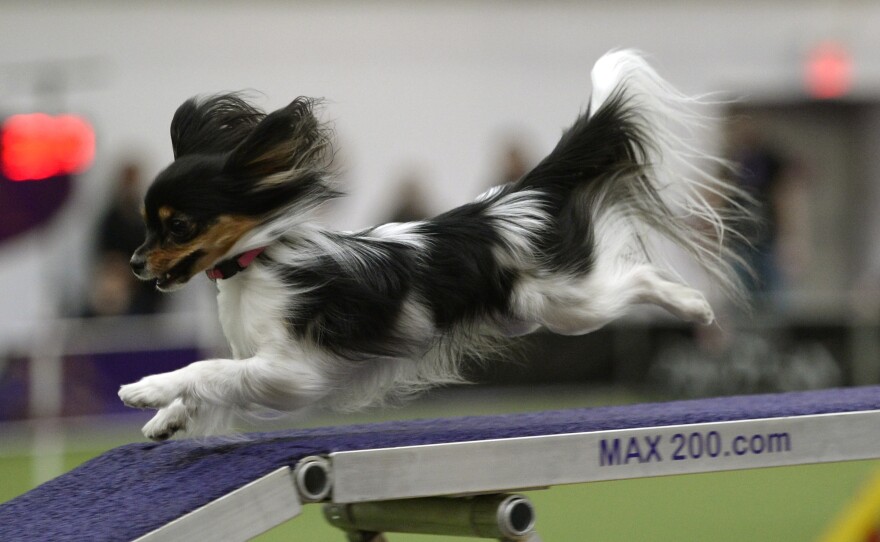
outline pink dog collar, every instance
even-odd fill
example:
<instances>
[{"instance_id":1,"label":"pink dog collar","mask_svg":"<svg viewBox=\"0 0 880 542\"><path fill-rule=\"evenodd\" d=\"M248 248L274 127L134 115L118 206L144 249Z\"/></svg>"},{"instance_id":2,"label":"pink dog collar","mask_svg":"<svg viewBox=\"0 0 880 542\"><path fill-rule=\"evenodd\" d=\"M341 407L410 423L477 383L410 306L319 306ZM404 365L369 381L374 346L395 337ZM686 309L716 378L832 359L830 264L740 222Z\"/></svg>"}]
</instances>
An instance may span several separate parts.
<instances>
[{"instance_id":1,"label":"pink dog collar","mask_svg":"<svg viewBox=\"0 0 880 542\"><path fill-rule=\"evenodd\" d=\"M260 247L244 252L236 257L225 260L221 262L211 269L205 271L210 280L226 279L231 277L247 268L261 253L265 251L266 247Z\"/></svg>"}]
</instances>

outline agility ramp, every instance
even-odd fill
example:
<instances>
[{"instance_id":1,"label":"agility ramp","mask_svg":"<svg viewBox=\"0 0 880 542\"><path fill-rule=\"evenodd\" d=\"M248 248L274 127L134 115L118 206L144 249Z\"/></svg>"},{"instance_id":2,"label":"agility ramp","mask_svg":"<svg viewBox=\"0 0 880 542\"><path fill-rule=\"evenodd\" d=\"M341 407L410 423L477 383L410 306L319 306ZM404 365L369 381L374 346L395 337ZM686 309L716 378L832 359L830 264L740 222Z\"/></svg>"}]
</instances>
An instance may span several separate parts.
<instances>
[{"instance_id":1,"label":"agility ramp","mask_svg":"<svg viewBox=\"0 0 880 542\"><path fill-rule=\"evenodd\" d=\"M0 540L106 541L127 540L245 540L296 516L307 502L324 501L327 520L346 531L349 540L381 540L381 532L409 531L460 534L506 540L538 540L534 526L535 513L527 499L510 492L557 485L607 480L863 459L880 458L880 386L722 398L508 415L409 421L244 435L237 439L212 439L130 444L111 451L11 501L0 506Z\"/></svg>"}]
</instances>

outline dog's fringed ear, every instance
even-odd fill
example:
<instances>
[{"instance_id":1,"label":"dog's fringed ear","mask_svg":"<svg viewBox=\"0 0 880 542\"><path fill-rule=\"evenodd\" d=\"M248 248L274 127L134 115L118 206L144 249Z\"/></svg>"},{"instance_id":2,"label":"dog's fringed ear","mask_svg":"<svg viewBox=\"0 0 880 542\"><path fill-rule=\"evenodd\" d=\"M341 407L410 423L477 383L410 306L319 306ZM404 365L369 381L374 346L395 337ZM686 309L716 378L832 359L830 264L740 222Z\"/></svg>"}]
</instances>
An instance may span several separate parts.
<instances>
[{"instance_id":1,"label":"dog's fringed ear","mask_svg":"<svg viewBox=\"0 0 880 542\"><path fill-rule=\"evenodd\" d=\"M186 101L178 108L173 117L170 130L173 150L175 159L188 154L208 154L229 152L242 142L266 115L260 110L250 105L238 94L220 94L203 98L194 97Z\"/></svg>"},{"instance_id":2,"label":"dog's fringed ear","mask_svg":"<svg viewBox=\"0 0 880 542\"><path fill-rule=\"evenodd\" d=\"M225 169L231 172L252 177L262 177L294 169L310 169L317 166L329 145L327 134L312 111L316 100L303 97L299 97L286 107L267 115L232 152L227 160Z\"/></svg>"}]
</instances>

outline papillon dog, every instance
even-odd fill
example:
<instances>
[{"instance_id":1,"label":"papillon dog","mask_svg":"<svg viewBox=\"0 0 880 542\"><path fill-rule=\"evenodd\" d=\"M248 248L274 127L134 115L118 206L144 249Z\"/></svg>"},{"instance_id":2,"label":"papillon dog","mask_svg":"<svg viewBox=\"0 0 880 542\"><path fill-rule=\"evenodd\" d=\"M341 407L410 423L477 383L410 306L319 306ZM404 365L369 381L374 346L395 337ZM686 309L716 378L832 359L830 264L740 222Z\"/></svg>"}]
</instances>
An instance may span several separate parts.
<instances>
[{"instance_id":1,"label":"papillon dog","mask_svg":"<svg viewBox=\"0 0 880 542\"><path fill-rule=\"evenodd\" d=\"M564 335L586 334L621 316L638 304L653 304L686 321L707 325L714 321L713 310L702 293L687 285L668 264L664 246L675 245L701 265L718 285L733 293L737 290L732 221L741 194L719 175L721 162L701 152L691 138L703 118L693 110L698 101L674 90L637 52L622 50L602 56L591 71L592 91L588 106L543 161L515 182L493 188L472 202L424 221L387 224L355 232L330 231L315 225L313 210L339 194L334 183L330 129L315 116L316 101L302 97L267 115L235 93L190 99L178 108L170 125L174 161L156 177L145 196L146 239L130 259L134 273L163 291L176 290L201 271L217 282L220 321L233 359L210 359L122 386L118 395L128 406L159 410L143 429L145 436L160 441L178 433L197 434L225 431L238 414L297 411L315 405L354 409L462 380L462 360L478 358L507 338L543 328Z\"/></svg>"}]
</instances>

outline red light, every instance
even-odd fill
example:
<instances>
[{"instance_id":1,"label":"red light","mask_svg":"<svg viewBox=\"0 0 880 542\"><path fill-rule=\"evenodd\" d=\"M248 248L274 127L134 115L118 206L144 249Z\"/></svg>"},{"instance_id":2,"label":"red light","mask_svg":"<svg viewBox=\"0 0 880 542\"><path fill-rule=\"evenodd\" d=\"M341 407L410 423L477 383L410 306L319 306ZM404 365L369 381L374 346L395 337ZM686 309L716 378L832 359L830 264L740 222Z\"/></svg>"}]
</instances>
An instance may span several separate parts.
<instances>
[{"instance_id":1,"label":"red light","mask_svg":"<svg viewBox=\"0 0 880 542\"><path fill-rule=\"evenodd\" d=\"M95 151L95 139L94 132L90 124L82 118L72 115L51 116L43 113L13 115L4 121L0 133L0 166L5 177L13 181L39 180L67 174L80 173L91 165Z\"/></svg>"},{"instance_id":2,"label":"red light","mask_svg":"<svg viewBox=\"0 0 880 542\"><path fill-rule=\"evenodd\" d=\"M830 99L843 97L850 89L852 84L853 65L851 57L847 50L841 45L835 42L822 42L810 52L806 67L806 82L807 88L811 95L820 99Z\"/></svg>"}]
</instances>

